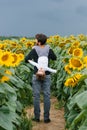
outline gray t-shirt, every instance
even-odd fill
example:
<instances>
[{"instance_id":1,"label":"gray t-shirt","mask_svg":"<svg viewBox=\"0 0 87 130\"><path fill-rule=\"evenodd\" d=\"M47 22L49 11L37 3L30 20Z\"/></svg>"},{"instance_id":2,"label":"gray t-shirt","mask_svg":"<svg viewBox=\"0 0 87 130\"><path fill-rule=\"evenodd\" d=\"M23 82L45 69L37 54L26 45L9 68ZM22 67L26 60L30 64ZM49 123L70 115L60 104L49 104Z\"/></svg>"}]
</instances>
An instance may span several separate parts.
<instances>
[{"instance_id":1,"label":"gray t-shirt","mask_svg":"<svg viewBox=\"0 0 87 130\"><path fill-rule=\"evenodd\" d=\"M33 47L36 51L39 57L42 56L47 56L48 57L50 46L49 45L45 45L45 46L46 47L42 48L39 46L35 46Z\"/></svg>"}]
</instances>

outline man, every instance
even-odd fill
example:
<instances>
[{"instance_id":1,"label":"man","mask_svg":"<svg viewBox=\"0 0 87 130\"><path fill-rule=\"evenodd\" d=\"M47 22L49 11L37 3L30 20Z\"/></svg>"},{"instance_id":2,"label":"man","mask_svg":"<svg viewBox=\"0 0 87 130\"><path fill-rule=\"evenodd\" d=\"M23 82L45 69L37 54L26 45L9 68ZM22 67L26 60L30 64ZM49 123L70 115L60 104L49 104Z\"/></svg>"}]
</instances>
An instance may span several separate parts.
<instances>
[{"instance_id":1,"label":"man","mask_svg":"<svg viewBox=\"0 0 87 130\"><path fill-rule=\"evenodd\" d=\"M37 78L37 75L36 75L38 71L38 69L35 65L34 67L34 73L32 79L33 97L34 95L34 118L33 120L37 122L41 121L40 120L40 94L41 90L43 91L44 99L44 121L45 123L49 123L51 121L50 118L50 94L51 78L50 73L47 69L45 72L45 76L43 80ZM48 64L49 66L49 61L52 60L56 60L56 56L53 51L50 47L50 46L46 44L47 38L47 36L43 34L36 34L35 39L36 37L36 47L35 45L26 57L25 56L25 61L28 62L30 61L28 60L32 60L37 63L38 62L38 58L42 56L44 56L48 57Z\"/></svg>"}]
</instances>

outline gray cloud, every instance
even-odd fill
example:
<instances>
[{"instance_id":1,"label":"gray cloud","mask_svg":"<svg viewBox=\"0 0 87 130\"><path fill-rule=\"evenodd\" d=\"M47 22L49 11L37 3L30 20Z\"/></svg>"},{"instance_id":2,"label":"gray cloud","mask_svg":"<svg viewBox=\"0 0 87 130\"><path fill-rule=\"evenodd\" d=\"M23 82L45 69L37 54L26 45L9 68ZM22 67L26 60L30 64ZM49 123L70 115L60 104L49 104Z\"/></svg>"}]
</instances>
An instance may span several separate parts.
<instances>
[{"instance_id":1,"label":"gray cloud","mask_svg":"<svg viewBox=\"0 0 87 130\"><path fill-rule=\"evenodd\" d=\"M75 34L80 33L87 33L87 27L86 29L87 21L87 0L0 0L0 35L29 35L31 36L36 34L34 33L42 32L46 33L48 35L56 34L58 33L62 35L67 35L71 33Z\"/></svg>"}]
</instances>

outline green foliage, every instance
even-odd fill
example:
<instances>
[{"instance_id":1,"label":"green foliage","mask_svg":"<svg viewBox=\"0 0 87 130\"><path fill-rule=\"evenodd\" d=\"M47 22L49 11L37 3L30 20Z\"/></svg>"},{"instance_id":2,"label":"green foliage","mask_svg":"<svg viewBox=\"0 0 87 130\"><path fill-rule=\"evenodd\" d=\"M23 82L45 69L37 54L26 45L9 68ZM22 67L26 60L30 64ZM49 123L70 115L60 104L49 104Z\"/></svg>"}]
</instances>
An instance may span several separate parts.
<instances>
[{"instance_id":1,"label":"green foliage","mask_svg":"<svg viewBox=\"0 0 87 130\"><path fill-rule=\"evenodd\" d=\"M32 130L32 123L31 119L29 119L25 116L23 116L22 119L21 123L20 128L16 129L19 130Z\"/></svg>"},{"instance_id":2,"label":"green foliage","mask_svg":"<svg viewBox=\"0 0 87 130\"><path fill-rule=\"evenodd\" d=\"M86 86L87 82L86 81L87 75L86 75L82 77L79 82L77 88L76 86L76 90L74 90L73 95L69 96L69 97L66 104L65 109L65 114L66 124L66 128L68 128L70 130L76 130L74 129L80 130L84 130L87 126L86 124L87 120L87 99L86 101L87 95L87 84Z\"/></svg>"},{"instance_id":3,"label":"green foliage","mask_svg":"<svg viewBox=\"0 0 87 130\"><path fill-rule=\"evenodd\" d=\"M16 77L18 82L20 82L16 84L20 84L20 86L20 88L18 85L18 91L17 92L18 98L24 107L28 105L31 105L33 101L32 94L32 87L31 86L32 82L31 84L32 78L32 73L33 73L30 69L34 70L31 68L31 67L24 64L21 65L17 68L15 72L15 76L14 76L16 80ZM19 83L23 83L21 84Z\"/></svg>"},{"instance_id":4,"label":"green foliage","mask_svg":"<svg viewBox=\"0 0 87 130\"><path fill-rule=\"evenodd\" d=\"M66 81L67 76L71 76L65 72L64 67L68 62L71 57L72 56L67 53L68 50L76 40L80 42L80 48L83 48L84 52L84 56L86 56L87 54L87 37L75 37L73 36L72 38L68 37L63 38L58 36L59 37L54 37L52 38L52 42L50 44L51 47L54 51L57 57L57 59L54 63L54 61L50 61L50 67L56 69L57 69L57 73L51 75L52 77L52 84L51 89L52 93L56 96L59 102L56 106L58 109L60 106L64 106L65 113L64 115L66 122L66 129L71 130L86 130L87 128L87 100L86 102L87 96L87 68L81 70L81 73L85 75L81 78L76 86L72 88L70 87L65 87L64 85L65 79ZM31 120L26 117L26 115L22 115L25 107L32 104L32 99L32 80L33 68L30 64L26 63L23 60L19 66L12 69L11 67L11 70L13 74L14 75L9 76L10 80L10 81L5 82L1 83L0 81L0 130L31 130L32 128L32 124ZM21 49L24 55L28 54L31 48L32 47L26 48L25 44L20 42L20 38L18 37L0 37L1 40L8 39L12 39L21 45L22 47ZM6 69L4 65L4 67L0 66L0 78L2 78L2 75L6 75L4 73ZM14 52L20 48L13 48L12 52ZM61 45L62 42L62 46L59 47L58 45ZM9 50L9 47L5 49ZM75 71L71 73L73 74Z\"/></svg>"},{"instance_id":5,"label":"green foliage","mask_svg":"<svg viewBox=\"0 0 87 130\"><path fill-rule=\"evenodd\" d=\"M76 86L72 88L73 87L65 87L64 84L65 80L68 75L65 71L64 69L65 63L62 61L65 59L67 63L70 57L66 53L67 50L62 48L62 49L57 46L53 48L55 52L57 55L57 60L54 65L53 61L51 64L51 67L57 69L57 73L56 74L52 74L52 84L51 89L53 94L58 98L58 102L62 103L64 107L65 111L64 118L65 116L66 124L66 129L71 130L86 130L87 128L87 115L86 117L87 113L87 100L86 102L87 94L87 70L86 68L81 71L84 76L81 78ZM86 56L87 52L85 51L84 51Z\"/></svg>"},{"instance_id":6,"label":"green foliage","mask_svg":"<svg viewBox=\"0 0 87 130\"><path fill-rule=\"evenodd\" d=\"M15 90L9 85L6 83L2 83L1 85L0 83L0 88L4 88L3 89L2 93L0 90L0 95L2 100L0 104L0 126L3 130L3 128L7 130L14 130L12 129L16 126L13 124L19 125L19 121L20 119L16 112L17 104L16 106L17 96ZM2 94L3 92L4 96L2 98Z\"/></svg>"},{"instance_id":7,"label":"green foliage","mask_svg":"<svg viewBox=\"0 0 87 130\"><path fill-rule=\"evenodd\" d=\"M66 72L64 71L63 56L65 52L65 50L64 52L61 48L57 47L53 49L55 50L54 51L57 56L57 61L56 59L55 64L53 64L55 63L51 64L51 68L52 67L57 69L57 73L52 75L52 87L51 88L54 93L54 95L59 99L57 100L62 100L60 101L65 100L65 97L64 92L65 94L63 87L65 86L63 84L66 76Z\"/></svg>"},{"instance_id":8,"label":"green foliage","mask_svg":"<svg viewBox=\"0 0 87 130\"><path fill-rule=\"evenodd\" d=\"M11 79L7 82L0 83L0 130L2 129L7 130L17 130L17 129L21 124L22 126L21 122L21 120L23 124L23 122L21 116L22 112L24 108L25 107L32 104L32 95L31 80L30 75L31 75L29 67L26 66L22 64L23 65L19 64L21 65L13 71L13 75L9 76L10 78ZM1 72L2 74L4 73L4 69L2 68ZM30 130L30 128L28 129Z\"/></svg>"}]
</instances>

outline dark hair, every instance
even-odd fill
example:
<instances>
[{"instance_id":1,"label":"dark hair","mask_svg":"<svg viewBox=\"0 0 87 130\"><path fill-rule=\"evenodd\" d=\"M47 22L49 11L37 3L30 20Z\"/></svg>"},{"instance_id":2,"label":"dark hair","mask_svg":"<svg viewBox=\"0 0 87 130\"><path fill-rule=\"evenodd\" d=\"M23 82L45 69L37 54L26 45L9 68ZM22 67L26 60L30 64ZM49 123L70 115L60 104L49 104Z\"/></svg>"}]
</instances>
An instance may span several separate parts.
<instances>
[{"instance_id":1,"label":"dark hair","mask_svg":"<svg viewBox=\"0 0 87 130\"><path fill-rule=\"evenodd\" d=\"M45 44L47 40L47 36L43 34L36 34L35 37L38 41L39 43L40 41L41 45L44 45Z\"/></svg>"}]
</instances>

